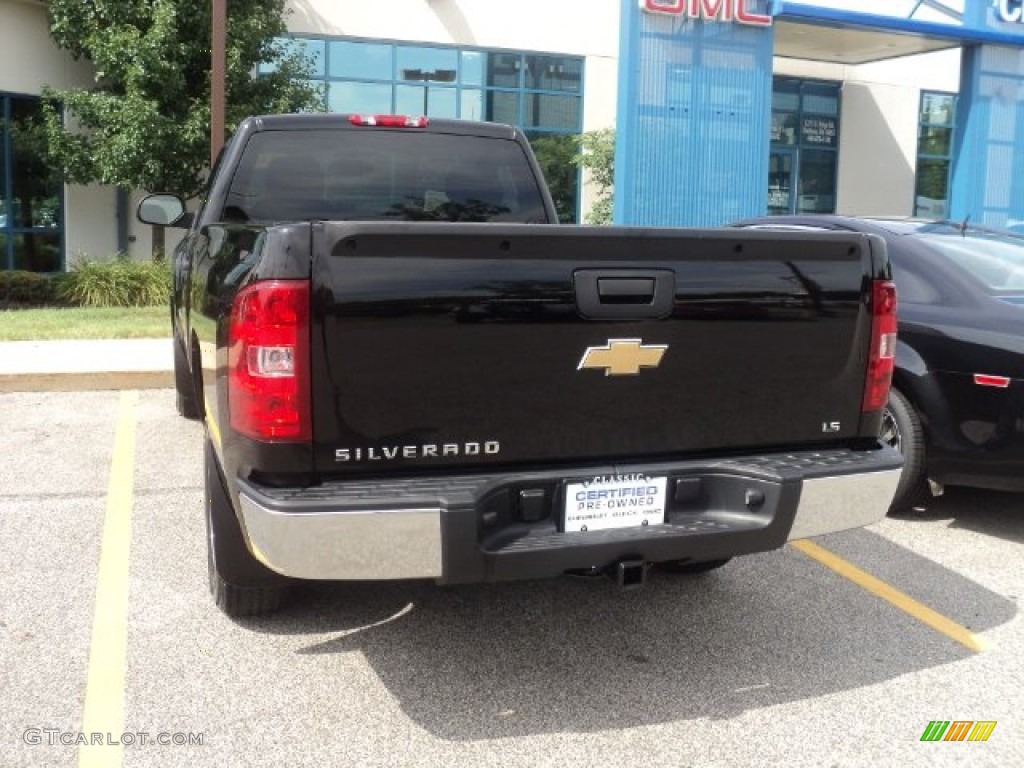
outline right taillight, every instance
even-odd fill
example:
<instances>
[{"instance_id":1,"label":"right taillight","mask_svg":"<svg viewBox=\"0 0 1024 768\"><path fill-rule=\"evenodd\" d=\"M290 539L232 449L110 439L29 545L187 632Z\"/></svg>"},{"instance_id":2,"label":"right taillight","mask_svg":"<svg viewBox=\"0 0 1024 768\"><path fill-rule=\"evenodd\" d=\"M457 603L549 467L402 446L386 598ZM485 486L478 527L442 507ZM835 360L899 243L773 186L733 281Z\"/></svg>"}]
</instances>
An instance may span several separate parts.
<instances>
[{"instance_id":1,"label":"right taillight","mask_svg":"<svg viewBox=\"0 0 1024 768\"><path fill-rule=\"evenodd\" d=\"M862 404L862 412L878 411L884 408L887 402L892 380L897 333L897 310L896 288L891 280L873 280L872 285L871 308L871 335L866 380Z\"/></svg>"},{"instance_id":2,"label":"right taillight","mask_svg":"<svg viewBox=\"0 0 1024 768\"><path fill-rule=\"evenodd\" d=\"M228 357L228 402L231 427L238 433L260 441L308 441L311 437L309 358L309 282L304 280L272 280L253 283L239 291L233 302L230 319Z\"/></svg>"}]
</instances>

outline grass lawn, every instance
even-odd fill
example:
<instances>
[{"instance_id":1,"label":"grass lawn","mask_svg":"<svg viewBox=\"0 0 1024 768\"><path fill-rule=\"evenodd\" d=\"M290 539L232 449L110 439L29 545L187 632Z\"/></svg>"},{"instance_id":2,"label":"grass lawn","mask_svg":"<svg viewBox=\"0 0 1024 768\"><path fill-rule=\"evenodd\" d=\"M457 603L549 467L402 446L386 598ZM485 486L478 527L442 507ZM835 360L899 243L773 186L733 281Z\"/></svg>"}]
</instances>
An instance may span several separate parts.
<instances>
[{"instance_id":1,"label":"grass lawn","mask_svg":"<svg viewBox=\"0 0 1024 768\"><path fill-rule=\"evenodd\" d=\"M0 311L0 341L72 339L148 338L170 338L170 321L168 306L139 308L90 308L24 309Z\"/></svg>"}]
</instances>

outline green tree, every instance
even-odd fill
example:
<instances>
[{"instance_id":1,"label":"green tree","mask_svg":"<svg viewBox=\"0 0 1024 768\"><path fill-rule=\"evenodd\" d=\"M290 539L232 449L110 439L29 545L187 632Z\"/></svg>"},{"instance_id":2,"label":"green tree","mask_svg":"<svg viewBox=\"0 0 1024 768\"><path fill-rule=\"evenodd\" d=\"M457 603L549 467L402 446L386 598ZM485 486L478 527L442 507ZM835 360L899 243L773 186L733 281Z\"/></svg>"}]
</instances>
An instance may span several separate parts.
<instances>
[{"instance_id":1,"label":"green tree","mask_svg":"<svg viewBox=\"0 0 1024 768\"><path fill-rule=\"evenodd\" d=\"M531 145L552 196L559 218L560 223L574 223L576 219L578 165L576 159L579 149L579 135L542 135L531 138Z\"/></svg>"},{"instance_id":2,"label":"green tree","mask_svg":"<svg viewBox=\"0 0 1024 768\"><path fill-rule=\"evenodd\" d=\"M92 87L61 90L47 88L46 125L51 156L73 184L97 182L121 187L174 192L188 198L200 194L209 160L211 0L50 0L51 36L76 59L90 60L96 73ZM323 95L309 80L311 61L279 38L285 34L284 0L227 0L226 119L229 132L245 115L323 109ZM274 71L254 78L255 67L262 61Z\"/></svg>"},{"instance_id":3,"label":"green tree","mask_svg":"<svg viewBox=\"0 0 1024 768\"><path fill-rule=\"evenodd\" d=\"M591 183L597 187L597 196L586 216L587 224L606 225L612 223L614 179L615 131L611 127L599 130L586 132L580 138L580 150L576 157L576 164L589 171Z\"/></svg>"}]
</instances>

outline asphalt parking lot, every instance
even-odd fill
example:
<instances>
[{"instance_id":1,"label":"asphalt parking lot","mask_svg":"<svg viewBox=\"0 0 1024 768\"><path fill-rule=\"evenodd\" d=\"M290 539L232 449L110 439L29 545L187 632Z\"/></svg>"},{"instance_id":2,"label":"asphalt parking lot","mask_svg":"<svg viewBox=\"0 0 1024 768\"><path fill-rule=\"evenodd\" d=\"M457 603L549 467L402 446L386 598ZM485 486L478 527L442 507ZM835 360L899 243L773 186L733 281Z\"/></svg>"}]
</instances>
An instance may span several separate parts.
<instances>
[{"instance_id":1,"label":"asphalt parking lot","mask_svg":"<svg viewBox=\"0 0 1024 768\"><path fill-rule=\"evenodd\" d=\"M1018 608L1024 589L1024 497L953 489L922 513L734 562L719 571L694 578L654 574L642 591L619 592L612 583L570 580L449 588L420 583L323 585L303 588L290 608L272 617L235 622L222 615L208 598L202 509L201 426L177 418L171 391L0 394L3 461L0 465L0 689L3 693L0 766L455 766L1024 765L1024 626ZM921 742L922 733L932 720L996 722L988 741ZM101 733L104 745L81 745Z\"/></svg>"}]
</instances>

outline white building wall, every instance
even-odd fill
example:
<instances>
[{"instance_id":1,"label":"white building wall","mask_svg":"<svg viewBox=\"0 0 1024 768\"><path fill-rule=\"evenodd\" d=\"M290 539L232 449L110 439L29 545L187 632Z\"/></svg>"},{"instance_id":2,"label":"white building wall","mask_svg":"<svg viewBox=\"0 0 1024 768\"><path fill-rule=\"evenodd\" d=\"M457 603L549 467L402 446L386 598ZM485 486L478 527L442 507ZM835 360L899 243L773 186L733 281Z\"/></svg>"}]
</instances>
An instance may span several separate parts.
<instances>
[{"instance_id":1,"label":"white building wall","mask_svg":"<svg viewBox=\"0 0 1024 768\"><path fill-rule=\"evenodd\" d=\"M960 66L960 49L954 49L848 68L843 90L837 204L837 212L854 215L913 215L914 207L920 103L922 91L958 92L959 88Z\"/></svg>"},{"instance_id":2,"label":"white building wall","mask_svg":"<svg viewBox=\"0 0 1024 768\"><path fill-rule=\"evenodd\" d=\"M775 57L773 63L773 74L777 76L785 76L806 79L815 79L842 82L846 76L847 69L845 65L826 62L807 61L782 57Z\"/></svg>"},{"instance_id":3,"label":"white building wall","mask_svg":"<svg viewBox=\"0 0 1024 768\"><path fill-rule=\"evenodd\" d=\"M775 58L774 73L778 75L842 82L837 194L837 212L843 214L908 216L913 214L921 91L958 92L960 72L960 49L949 50L853 66L782 58Z\"/></svg>"},{"instance_id":4,"label":"white building wall","mask_svg":"<svg viewBox=\"0 0 1024 768\"><path fill-rule=\"evenodd\" d=\"M82 258L103 259L113 256L117 251L115 191L113 187L96 184L84 185L65 185L65 216L66 264L69 269Z\"/></svg>"},{"instance_id":5,"label":"white building wall","mask_svg":"<svg viewBox=\"0 0 1024 768\"><path fill-rule=\"evenodd\" d=\"M903 216L912 214L915 178L918 95L913 89L889 85L848 82L843 87L841 113L837 201L837 213L853 215L882 215Z\"/></svg>"},{"instance_id":6,"label":"white building wall","mask_svg":"<svg viewBox=\"0 0 1024 768\"><path fill-rule=\"evenodd\" d=\"M297 34L331 35L543 51L589 56L617 57L619 0L518 0L512 3L499 3L494 0L390 0L386 3L371 3L364 0L291 0L288 5L291 12L286 21L290 31Z\"/></svg>"},{"instance_id":7,"label":"white building wall","mask_svg":"<svg viewBox=\"0 0 1024 768\"><path fill-rule=\"evenodd\" d=\"M60 87L85 86L91 82L91 69L88 64L76 61L69 55L57 49L49 35L47 13L44 3L25 0L0 0L0 90L29 95L39 95L46 84Z\"/></svg>"},{"instance_id":8,"label":"white building wall","mask_svg":"<svg viewBox=\"0 0 1024 768\"><path fill-rule=\"evenodd\" d=\"M0 0L0 92L38 96L46 84L59 88L89 86L92 81L92 68L85 62L77 62L69 55L56 47L49 35L47 12L44 3L27 0ZM107 187L64 185L66 263L72 264L77 253L98 257L110 255L116 251L116 220L113 190Z\"/></svg>"}]
</instances>

